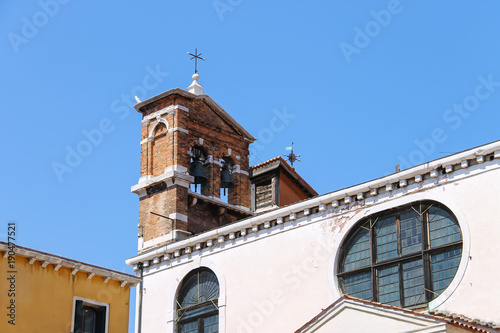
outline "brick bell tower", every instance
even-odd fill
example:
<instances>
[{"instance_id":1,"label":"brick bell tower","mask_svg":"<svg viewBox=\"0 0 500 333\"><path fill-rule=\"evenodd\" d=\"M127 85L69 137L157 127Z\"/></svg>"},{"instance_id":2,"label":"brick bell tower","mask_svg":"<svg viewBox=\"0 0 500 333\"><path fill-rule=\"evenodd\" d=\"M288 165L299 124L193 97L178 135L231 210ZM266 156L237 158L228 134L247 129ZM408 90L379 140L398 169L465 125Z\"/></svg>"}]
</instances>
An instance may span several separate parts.
<instances>
[{"instance_id":1,"label":"brick bell tower","mask_svg":"<svg viewBox=\"0 0 500 333\"><path fill-rule=\"evenodd\" d=\"M132 186L131 191L139 195L140 204L139 221L139 252L164 244L182 239L238 220L253 215L250 209L251 203L251 195L249 173L249 146L255 139L223 109L213 100L203 93L203 89L198 83L199 75L194 73L192 82L187 91L178 88L167 91L135 105L135 109L142 114L141 157L140 178L137 185Z\"/></svg>"}]
</instances>

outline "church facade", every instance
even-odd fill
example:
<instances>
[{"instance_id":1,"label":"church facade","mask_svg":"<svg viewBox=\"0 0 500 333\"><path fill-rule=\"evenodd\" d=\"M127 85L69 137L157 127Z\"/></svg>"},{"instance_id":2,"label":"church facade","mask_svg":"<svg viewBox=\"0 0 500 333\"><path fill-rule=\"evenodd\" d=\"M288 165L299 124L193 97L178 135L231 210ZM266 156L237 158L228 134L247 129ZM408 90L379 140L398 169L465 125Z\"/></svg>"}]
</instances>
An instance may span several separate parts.
<instances>
[{"instance_id":1,"label":"church facade","mask_svg":"<svg viewBox=\"0 0 500 333\"><path fill-rule=\"evenodd\" d=\"M277 160L250 169L248 162L248 146L255 139L211 98L204 94L196 73L188 90L173 89L138 104L134 107L143 114L141 150L141 179L131 189L140 199L138 255L126 260L143 280L137 292L136 332L323 332L343 332L345 309L356 309L385 323L384 332L458 332L470 330L496 332L500 327L500 281L496 278L500 268L500 213L498 202L500 190L500 141L495 142L423 164L374 180L318 196L300 177L283 165L276 177L258 173L277 169L268 167ZM259 210L261 197L273 201L272 209ZM350 332L365 332L366 326L358 326L354 315ZM278 197L293 198L280 206Z\"/></svg>"}]
</instances>

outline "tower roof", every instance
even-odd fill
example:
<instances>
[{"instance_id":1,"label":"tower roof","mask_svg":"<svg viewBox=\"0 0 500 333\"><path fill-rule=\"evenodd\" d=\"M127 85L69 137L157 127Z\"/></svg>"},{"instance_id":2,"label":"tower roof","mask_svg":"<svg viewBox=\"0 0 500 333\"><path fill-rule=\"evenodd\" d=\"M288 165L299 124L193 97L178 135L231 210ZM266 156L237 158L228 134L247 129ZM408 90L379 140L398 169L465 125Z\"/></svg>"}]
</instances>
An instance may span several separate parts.
<instances>
[{"instance_id":1,"label":"tower roof","mask_svg":"<svg viewBox=\"0 0 500 333\"><path fill-rule=\"evenodd\" d=\"M209 96L205 94L198 94L189 92L179 88L174 88L143 101L142 101L133 106L137 111L142 113L145 111L144 108L152 103L173 95L180 95L191 100L195 100L197 99L202 101L208 105L212 109L237 132L242 135L245 139L251 143L257 140L249 132L232 117L217 103ZM203 89L200 85L193 87L194 86L196 79L191 86L193 91L197 89L198 93L200 88L202 91Z\"/></svg>"}]
</instances>

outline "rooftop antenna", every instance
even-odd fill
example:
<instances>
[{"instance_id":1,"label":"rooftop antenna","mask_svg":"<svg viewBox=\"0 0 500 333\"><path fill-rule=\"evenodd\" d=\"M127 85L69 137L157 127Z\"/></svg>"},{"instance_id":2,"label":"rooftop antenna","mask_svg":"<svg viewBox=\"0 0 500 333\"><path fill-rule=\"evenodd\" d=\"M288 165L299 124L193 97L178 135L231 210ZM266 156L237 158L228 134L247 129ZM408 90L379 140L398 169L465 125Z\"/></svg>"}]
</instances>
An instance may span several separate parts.
<instances>
[{"instance_id":1,"label":"rooftop antenna","mask_svg":"<svg viewBox=\"0 0 500 333\"><path fill-rule=\"evenodd\" d=\"M195 74L197 74L198 73L197 68L197 60L199 59L204 61L206 60L205 58L201 58L201 53L198 54L197 49L196 47L195 52L195 54L193 54L189 52L187 52L187 54L192 56L193 57L189 60L195 59Z\"/></svg>"},{"instance_id":2,"label":"rooftop antenna","mask_svg":"<svg viewBox=\"0 0 500 333\"><path fill-rule=\"evenodd\" d=\"M287 155L286 154L282 155L287 158L287 161L289 161L292 168L294 169L293 165L295 161L301 162L300 161L302 160L298 159L301 156L299 155L295 155L293 149L294 142L292 142L291 145L292 146L286 147L286 151L287 150L291 152Z\"/></svg>"}]
</instances>

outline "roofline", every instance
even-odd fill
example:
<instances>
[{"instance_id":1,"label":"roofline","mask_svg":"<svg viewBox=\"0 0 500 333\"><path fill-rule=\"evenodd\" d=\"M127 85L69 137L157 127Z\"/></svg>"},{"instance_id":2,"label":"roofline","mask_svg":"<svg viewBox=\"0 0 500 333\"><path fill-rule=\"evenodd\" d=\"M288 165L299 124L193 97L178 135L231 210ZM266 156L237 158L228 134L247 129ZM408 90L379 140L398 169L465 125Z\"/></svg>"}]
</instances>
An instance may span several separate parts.
<instances>
[{"instance_id":1,"label":"roofline","mask_svg":"<svg viewBox=\"0 0 500 333\"><path fill-rule=\"evenodd\" d=\"M199 95L194 94L179 88L174 88L136 104L134 107L138 112L143 112L139 109L149 104L174 94L178 94L187 98L192 99L201 99L221 113L220 115L227 121L235 126L250 143L256 141L256 138L252 136L249 132L232 117L217 103L209 96L205 94Z\"/></svg>"},{"instance_id":2,"label":"roofline","mask_svg":"<svg viewBox=\"0 0 500 333\"><path fill-rule=\"evenodd\" d=\"M150 260L163 255L177 250L181 251L187 247L193 246L198 243L202 243L215 238L238 232L244 229L278 219L282 220L287 217L302 211L316 207L323 207L323 211L327 205L334 203L338 205L340 201L353 196L364 195L364 193L370 193L372 189L376 190L387 185L393 185L402 181L407 181L408 179L420 177L423 182L423 176L427 174L431 174L431 179L435 174L438 178L437 168L452 166L451 171L451 175L453 172L453 166L467 160L482 158L484 161L484 156L493 153L495 159L500 159L500 140L485 145L476 147L471 149L416 166L412 167L408 169L360 184L338 190L282 207L217 228L178 242L171 243L157 247L146 253L141 253L133 257L126 260L127 265L132 266L140 262Z\"/></svg>"},{"instance_id":3,"label":"roofline","mask_svg":"<svg viewBox=\"0 0 500 333\"><path fill-rule=\"evenodd\" d=\"M139 109L142 108L142 107L159 100L173 94L179 94L185 97L193 99L199 96L196 95L179 88L174 88L164 92L147 99L136 104L134 107L138 112L143 112Z\"/></svg>"},{"instance_id":4,"label":"roofline","mask_svg":"<svg viewBox=\"0 0 500 333\"><path fill-rule=\"evenodd\" d=\"M395 311L415 316L437 321L448 324L468 330L471 330L476 332L487 333L492 331L482 328L486 325L481 325L476 323L466 322L460 322L451 318L420 312L413 310L371 301L362 299L348 295L342 295L342 296L297 330L295 333L300 333L309 328L316 322L320 320L332 310L341 304L341 303L350 302L360 303L374 307Z\"/></svg>"},{"instance_id":5,"label":"roofline","mask_svg":"<svg viewBox=\"0 0 500 333\"><path fill-rule=\"evenodd\" d=\"M280 162L280 166L287 170L289 174L297 178L297 182L298 181L304 185L307 189L313 196L317 196L319 194L298 174L295 170L295 169L290 166L283 158L279 157Z\"/></svg>"},{"instance_id":6,"label":"roofline","mask_svg":"<svg viewBox=\"0 0 500 333\"><path fill-rule=\"evenodd\" d=\"M246 138L250 143L252 143L258 139L254 137L241 125L228 113L217 103L209 96L207 95L199 95L201 96L197 96L197 98L201 98L205 100L205 102L209 102L211 104L222 113L224 117L226 117L228 121L234 123L242 132Z\"/></svg>"},{"instance_id":7,"label":"roofline","mask_svg":"<svg viewBox=\"0 0 500 333\"><path fill-rule=\"evenodd\" d=\"M426 173L441 167L445 168L445 167L456 164L473 157L483 156L494 152L498 152L498 156L495 158L500 158L500 140L496 141L472 148L443 157L426 162L397 172L352 186L348 187L325 194L326 195L343 191L346 193L351 193L356 194L353 190L362 186L370 189L381 185L374 185L376 184L380 184L384 185L393 183L402 179L412 178L417 175Z\"/></svg>"},{"instance_id":8,"label":"roofline","mask_svg":"<svg viewBox=\"0 0 500 333\"><path fill-rule=\"evenodd\" d=\"M107 278L109 277L120 282L126 282L132 286L134 286L141 281L141 279L133 275L128 274L98 266L82 262L68 258L40 251L29 248L7 243L0 240L0 251L4 252L7 254L13 245L15 254L27 258L32 258L39 261L48 262L49 264L58 265L71 269L76 269L83 272L90 273Z\"/></svg>"},{"instance_id":9,"label":"roofline","mask_svg":"<svg viewBox=\"0 0 500 333\"><path fill-rule=\"evenodd\" d=\"M347 302L355 302L364 304L385 309L390 309L413 315L421 316L428 319L433 319L444 323L447 321L441 318L436 318L430 315L394 306L388 305L382 303L370 301L358 298L348 295L344 294L338 299L320 312L305 324L293 333L300 333L309 328L316 322L320 320L332 310L341 304Z\"/></svg>"},{"instance_id":10,"label":"roofline","mask_svg":"<svg viewBox=\"0 0 500 333\"><path fill-rule=\"evenodd\" d=\"M498 332L500 329L500 323L496 322L488 322L477 319L472 319L463 315L439 310L435 309L427 312L431 315L442 317L453 321L463 325L469 325L473 324L474 325L485 327L488 332L491 332L487 330L492 328L494 332Z\"/></svg>"}]
</instances>

